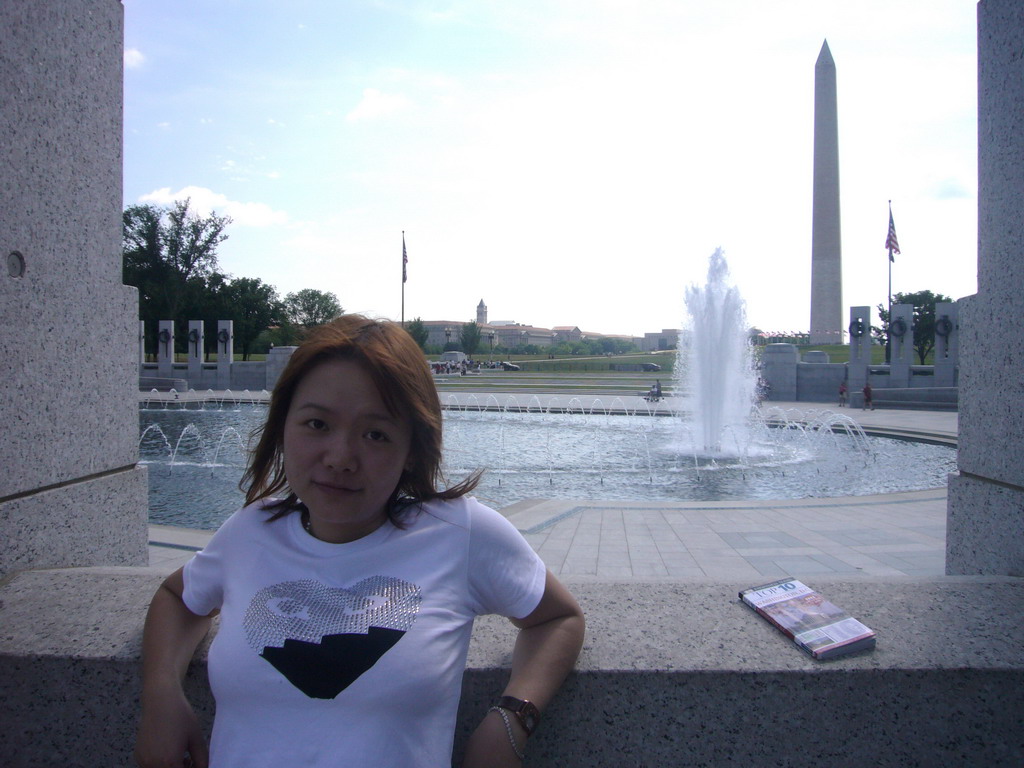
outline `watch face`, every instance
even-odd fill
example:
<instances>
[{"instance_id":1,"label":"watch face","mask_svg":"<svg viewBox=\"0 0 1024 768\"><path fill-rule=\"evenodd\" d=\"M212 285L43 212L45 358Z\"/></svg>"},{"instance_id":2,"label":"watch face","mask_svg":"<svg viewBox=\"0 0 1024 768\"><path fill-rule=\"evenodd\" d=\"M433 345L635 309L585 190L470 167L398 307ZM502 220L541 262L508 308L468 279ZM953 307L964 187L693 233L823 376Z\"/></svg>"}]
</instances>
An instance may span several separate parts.
<instances>
[{"instance_id":1,"label":"watch face","mask_svg":"<svg viewBox=\"0 0 1024 768\"><path fill-rule=\"evenodd\" d=\"M536 717L532 713L528 712L523 712L523 718L524 724L527 730L531 732L536 728L537 724Z\"/></svg>"}]
</instances>

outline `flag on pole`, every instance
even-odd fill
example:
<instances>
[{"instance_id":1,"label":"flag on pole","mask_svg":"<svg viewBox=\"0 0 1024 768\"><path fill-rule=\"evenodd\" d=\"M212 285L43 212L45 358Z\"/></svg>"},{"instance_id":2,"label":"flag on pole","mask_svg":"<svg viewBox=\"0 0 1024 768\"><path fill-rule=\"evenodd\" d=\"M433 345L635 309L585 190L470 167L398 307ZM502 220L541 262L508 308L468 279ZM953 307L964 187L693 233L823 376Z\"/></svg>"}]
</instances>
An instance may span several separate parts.
<instances>
[{"instance_id":1,"label":"flag on pole","mask_svg":"<svg viewBox=\"0 0 1024 768\"><path fill-rule=\"evenodd\" d=\"M890 212L888 233L885 246L889 251L890 262L894 262L893 253L899 254L900 252L891 209L890 205Z\"/></svg>"},{"instance_id":2,"label":"flag on pole","mask_svg":"<svg viewBox=\"0 0 1024 768\"><path fill-rule=\"evenodd\" d=\"M406 232L401 232L401 282L403 283L409 280L409 276L406 272L406 266L409 262L409 255L406 251Z\"/></svg>"}]
</instances>

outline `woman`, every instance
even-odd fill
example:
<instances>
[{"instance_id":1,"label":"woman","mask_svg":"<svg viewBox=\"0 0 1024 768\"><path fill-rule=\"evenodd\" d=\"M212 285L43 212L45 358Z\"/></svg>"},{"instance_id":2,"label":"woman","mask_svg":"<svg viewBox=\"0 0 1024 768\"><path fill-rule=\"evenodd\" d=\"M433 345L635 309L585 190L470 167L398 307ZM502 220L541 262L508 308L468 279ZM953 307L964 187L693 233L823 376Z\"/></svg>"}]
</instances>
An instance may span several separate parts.
<instances>
[{"instance_id":1,"label":"woman","mask_svg":"<svg viewBox=\"0 0 1024 768\"><path fill-rule=\"evenodd\" d=\"M142 714L135 757L140 766L438 766L450 766L454 726L473 617L485 613L502 613L519 628L509 681L466 744L465 766L519 766L527 737L574 664L582 644L585 622L576 602L506 519L467 495L476 485L478 474L448 489L437 489L441 459L441 409L429 370L417 345L400 326L351 314L319 328L293 354L274 391L267 417L244 478L247 505L225 522L206 548L164 582L152 601L144 632ZM198 643L219 611L221 624L209 654L210 684L218 705L209 754L197 720L182 691L181 680Z\"/></svg>"}]
</instances>

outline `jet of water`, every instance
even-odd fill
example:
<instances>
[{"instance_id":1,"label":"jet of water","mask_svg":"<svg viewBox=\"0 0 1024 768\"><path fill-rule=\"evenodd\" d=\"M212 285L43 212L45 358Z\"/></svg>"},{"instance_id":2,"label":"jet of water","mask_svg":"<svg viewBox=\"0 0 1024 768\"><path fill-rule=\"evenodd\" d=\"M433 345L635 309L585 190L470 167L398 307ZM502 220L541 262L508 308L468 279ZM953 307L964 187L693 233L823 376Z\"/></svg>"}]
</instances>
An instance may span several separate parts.
<instances>
[{"instance_id":1,"label":"jet of water","mask_svg":"<svg viewBox=\"0 0 1024 768\"><path fill-rule=\"evenodd\" d=\"M689 402L680 435L692 435L693 449L702 455L715 456L736 456L736 447L744 445L755 395L756 380L752 369L744 302L737 288L731 284L728 267L722 248L717 248L710 258L705 286L689 286L685 292L685 303L689 319L678 353L682 364L677 366L678 390L688 393ZM726 432L730 435L727 444L722 440Z\"/></svg>"}]
</instances>

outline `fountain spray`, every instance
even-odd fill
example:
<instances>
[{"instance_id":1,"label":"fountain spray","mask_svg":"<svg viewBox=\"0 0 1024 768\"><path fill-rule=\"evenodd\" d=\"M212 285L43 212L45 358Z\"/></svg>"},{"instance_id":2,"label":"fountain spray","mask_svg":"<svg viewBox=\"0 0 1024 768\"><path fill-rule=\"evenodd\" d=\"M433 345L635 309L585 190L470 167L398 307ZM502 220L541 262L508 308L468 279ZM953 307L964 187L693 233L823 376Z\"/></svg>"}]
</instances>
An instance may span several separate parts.
<instances>
[{"instance_id":1,"label":"fountain spray","mask_svg":"<svg viewBox=\"0 0 1024 768\"><path fill-rule=\"evenodd\" d=\"M703 287L691 286L685 290L685 304L689 317L678 351L680 365L676 365L677 390L687 393L686 415L683 431L697 454L714 458L741 456L749 442L747 438L752 407L755 403L755 377L752 369L744 302L737 288L730 283L728 266L722 248L717 248L710 258L706 283Z\"/></svg>"}]
</instances>

